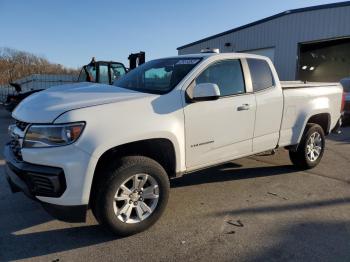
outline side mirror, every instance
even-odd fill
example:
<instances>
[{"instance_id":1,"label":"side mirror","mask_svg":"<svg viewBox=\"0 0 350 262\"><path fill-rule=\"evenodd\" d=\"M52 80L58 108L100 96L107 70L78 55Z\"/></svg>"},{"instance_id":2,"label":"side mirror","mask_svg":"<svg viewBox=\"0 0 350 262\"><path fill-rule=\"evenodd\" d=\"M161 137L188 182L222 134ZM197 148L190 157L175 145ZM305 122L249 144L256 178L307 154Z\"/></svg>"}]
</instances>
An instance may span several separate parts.
<instances>
[{"instance_id":1,"label":"side mirror","mask_svg":"<svg viewBox=\"0 0 350 262\"><path fill-rule=\"evenodd\" d=\"M194 102L201 101L206 101L215 100L219 98L220 96L220 92L219 88L217 84L209 83L202 83L195 86L194 86L193 90L193 94L192 99Z\"/></svg>"}]
</instances>

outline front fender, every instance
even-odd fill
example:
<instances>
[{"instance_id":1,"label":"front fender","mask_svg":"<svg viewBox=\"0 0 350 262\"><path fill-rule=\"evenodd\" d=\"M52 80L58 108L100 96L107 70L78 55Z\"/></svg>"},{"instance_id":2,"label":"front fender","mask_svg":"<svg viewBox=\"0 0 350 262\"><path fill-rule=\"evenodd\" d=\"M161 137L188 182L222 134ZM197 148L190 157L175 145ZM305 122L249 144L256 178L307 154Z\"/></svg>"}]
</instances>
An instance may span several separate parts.
<instances>
[{"instance_id":1,"label":"front fender","mask_svg":"<svg viewBox=\"0 0 350 262\"><path fill-rule=\"evenodd\" d=\"M129 101L84 108L74 110L66 112L56 119L55 123L63 123L81 121L85 121L86 125L82 135L75 143L74 145L91 155L91 160L89 166L89 171L86 175L84 190L84 198L89 196L94 173L98 160L105 152L113 148L129 143L144 140L160 138L167 139L173 144L176 157L176 172L181 172L185 170L185 148L184 125L184 114L180 99L175 92L156 98L147 98L136 101ZM169 106L164 110L163 104L173 104Z\"/></svg>"}]
</instances>

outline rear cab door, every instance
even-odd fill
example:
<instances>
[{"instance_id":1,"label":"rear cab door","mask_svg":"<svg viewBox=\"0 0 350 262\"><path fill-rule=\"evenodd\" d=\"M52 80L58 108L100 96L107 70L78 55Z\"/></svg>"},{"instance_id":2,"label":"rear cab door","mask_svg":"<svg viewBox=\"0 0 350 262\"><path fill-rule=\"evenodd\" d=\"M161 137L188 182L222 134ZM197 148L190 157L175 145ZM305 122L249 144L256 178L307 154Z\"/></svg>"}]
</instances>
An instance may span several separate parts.
<instances>
[{"instance_id":1,"label":"rear cab door","mask_svg":"<svg viewBox=\"0 0 350 262\"><path fill-rule=\"evenodd\" d=\"M250 73L250 77L252 84L252 86L256 101L256 113L254 133L253 144L253 152L256 153L268 150L273 149L277 146L279 138L283 111L283 92L276 72L271 61L263 58L248 58L246 59Z\"/></svg>"}]
</instances>

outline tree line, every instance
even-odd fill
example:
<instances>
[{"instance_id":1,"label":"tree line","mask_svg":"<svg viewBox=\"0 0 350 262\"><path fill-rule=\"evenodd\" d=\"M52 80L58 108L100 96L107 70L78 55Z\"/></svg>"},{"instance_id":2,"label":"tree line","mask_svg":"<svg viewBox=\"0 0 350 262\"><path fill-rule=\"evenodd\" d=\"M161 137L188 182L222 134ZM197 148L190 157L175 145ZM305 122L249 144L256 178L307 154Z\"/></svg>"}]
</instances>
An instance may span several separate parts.
<instances>
[{"instance_id":1,"label":"tree line","mask_svg":"<svg viewBox=\"0 0 350 262\"><path fill-rule=\"evenodd\" d=\"M10 48L0 48L0 85L8 84L17 80L24 77L29 76L33 74L70 74L77 75L80 71L77 69L73 69L67 68L59 64L51 63L45 58L31 53Z\"/></svg>"}]
</instances>

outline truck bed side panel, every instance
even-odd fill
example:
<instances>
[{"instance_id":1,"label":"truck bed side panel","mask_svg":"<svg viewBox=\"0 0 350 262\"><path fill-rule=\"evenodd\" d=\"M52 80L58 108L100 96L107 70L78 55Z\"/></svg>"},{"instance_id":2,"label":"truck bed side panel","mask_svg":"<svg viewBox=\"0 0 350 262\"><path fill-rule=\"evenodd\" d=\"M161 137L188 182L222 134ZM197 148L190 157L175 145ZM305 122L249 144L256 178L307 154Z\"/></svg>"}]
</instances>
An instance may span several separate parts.
<instances>
[{"instance_id":1,"label":"truck bed side panel","mask_svg":"<svg viewBox=\"0 0 350 262\"><path fill-rule=\"evenodd\" d=\"M323 113L329 114L330 118L330 127L328 131L333 129L340 117L340 112L342 89L340 85L328 84L328 86L324 84L317 86L316 85L310 86L304 85L304 89L300 84L296 88L292 88L292 86L284 87L283 91L284 97L284 108L283 117L280 134L279 146L293 145L298 144L302 136L305 127L308 121L312 116Z\"/></svg>"}]
</instances>

